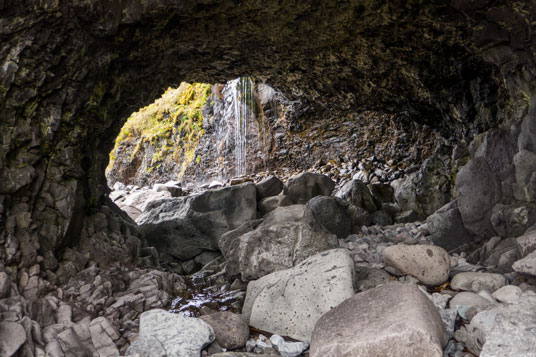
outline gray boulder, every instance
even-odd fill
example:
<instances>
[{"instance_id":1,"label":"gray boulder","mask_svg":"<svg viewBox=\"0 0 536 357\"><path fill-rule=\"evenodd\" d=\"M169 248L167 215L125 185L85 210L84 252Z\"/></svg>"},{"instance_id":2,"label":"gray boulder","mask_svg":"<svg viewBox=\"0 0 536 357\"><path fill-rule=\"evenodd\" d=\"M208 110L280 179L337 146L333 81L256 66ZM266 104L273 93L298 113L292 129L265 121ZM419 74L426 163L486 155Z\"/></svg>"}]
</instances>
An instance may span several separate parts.
<instances>
[{"instance_id":1,"label":"gray boulder","mask_svg":"<svg viewBox=\"0 0 536 357\"><path fill-rule=\"evenodd\" d=\"M519 299L518 304L500 304L492 305L475 315L471 320L470 324L463 326L456 332L455 336L458 341L462 341L473 354L485 357L522 356L533 356L536 339L534 332L536 329L536 320L534 317L534 311L536 311L536 295L525 292Z\"/></svg>"},{"instance_id":2,"label":"gray boulder","mask_svg":"<svg viewBox=\"0 0 536 357\"><path fill-rule=\"evenodd\" d=\"M382 252L384 262L388 265L395 267L401 272L411 275L427 286L436 286L446 282L449 276L450 260L448 253L443 248L431 245L412 245L399 244L387 247Z\"/></svg>"},{"instance_id":3,"label":"gray boulder","mask_svg":"<svg viewBox=\"0 0 536 357\"><path fill-rule=\"evenodd\" d=\"M471 160L458 172L456 183L456 190L458 194L458 207L462 220L467 231L479 237L484 238L492 236L494 233L490 220L493 208L500 198L500 185L485 159L480 157Z\"/></svg>"},{"instance_id":4,"label":"gray boulder","mask_svg":"<svg viewBox=\"0 0 536 357\"><path fill-rule=\"evenodd\" d=\"M377 211L376 211L371 214L371 218L372 224L376 225L385 226L392 225L393 223L393 219L389 213L387 211L383 210L379 210Z\"/></svg>"},{"instance_id":5,"label":"gray boulder","mask_svg":"<svg viewBox=\"0 0 536 357\"><path fill-rule=\"evenodd\" d=\"M513 169L512 158L517 151L517 147L514 134L513 136L509 130L501 128L497 128L488 131L482 136L480 144L474 153L473 157L482 157L488 162L491 170L500 180L504 180L513 173Z\"/></svg>"},{"instance_id":6,"label":"gray boulder","mask_svg":"<svg viewBox=\"0 0 536 357\"><path fill-rule=\"evenodd\" d=\"M431 237L433 243L449 251L455 249L464 244L472 242L473 240L472 236L468 233L464 227L456 199L441 208L433 214L429 216L426 220Z\"/></svg>"},{"instance_id":7,"label":"gray boulder","mask_svg":"<svg viewBox=\"0 0 536 357\"><path fill-rule=\"evenodd\" d=\"M443 347L447 341L442 320L435 305L415 285L400 283L391 283L360 293L356 294L322 316L315 326L311 342L310 351L310 357L339 356L358 356L369 357L392 356L443 356Z\"/></svg>"},{"instance_id":8,"label":"gray boulder","mask_svg":"<svg viewBox=\"0 0 536 357\"><path fill-rule=\"evenodd\" d=\"M346 237L351 232L352 224L352 220L347 210L349 205L349 203L338 197L324 196L317 196L309 200L306 204L311 210L316 219L325 229L341 238Z\"/></svg>"},{"instance_id":9,"label":"gray boulder","mask_svg":"<svg viewBox=\"0 0 536 357\"><path fill-rule=\"evenodd\" d=\"M259 210L262 216L274 210L275 208L280 207L289 206L294 204L292 200L288 196L282 195L275 196L269 197L262 199L259 203Z\"/></svg>"},{"instance_id":10,"label":"gray boulder","mask_svg":"<svg viewBox=\"0 0 536 357\"><path fill-rule=\"evenodd\" d=\"M526 204L518 204L510 205L497 204L493 208L490 220L495 232L502 237L517 237L523 234L527 229L529 227L536 223L536 208L534 205Z\"/></svg>"},{"instance_id":11,"label":"gray boulder","mask_svg":"<svg viewBox=\"0 0 536 357\"><path fill-rule=\"evenodd\" d=\"M315 254L338 246L337 237L327 231L317 222L309 208L304 205L293 205L285 207L280 207L267 214L263 219L243 226L222 236L219 241L219 247L227 262L227 273L231 275L240 273L243 281L247 281L259 278L274 271L287 269L292 267Z\"/></svg>"},{"instance_id":12,"label":"gray boulder","mask_svg":"<svg viewBox=\"0 0 536 357\"><path fill-rule=\"evenodd\" d=\"M335 184L327 175L306 172L293 176L289 179L284 187L284 194L288 196L295 204L305 204L312 198L319 195L329 196L332 192L335 186Z\"/></svg>"},{"instance_id":13,"label":"gray boulder","mask_svg":"<svg viewBox=\"0 0 536 357\"><path fill-rule=\"evenodd\" d=\"M533 252L529 254L523 258L513 263L512 267L516 272L536 276L536 251L533 251Z\"/></svg>"},{"instance_id":14,"label":"gray boulder","mask_svg":"<svg viewBox=\"0 0 536 357\"><path fill-rule=\"evenodd\" d=\"M212 327L215 333L216 340L220 346L229 349L237 349L245 346L250 334L248 325L237 315L227 311L212 314L199 317Z\"/></svg>"},{"instance_id":15,"label":"gray boulder","mask_svg":"<svg viewBox=\"0 0 536 357\"><path fill-rule=\"evenodd\" d=\"M378 208L376 205L368 187L360 180L353 179L344 185L334 196L344 199L357 207L361 207L369 212L375 212Z\"/></svg>"},{"instance_id":16,"label":"gray boulder","mask_svg":"<svg viewBox=\"0 0 536 357\"><path fill-rule=\"evenodd\" d=\"M275 272L249 283L243 309L243 314L250 326L273 333L294 338L301 341L309 341L315 324L322 315L354 294L353 286L354 264L346 249L334 249L313 256L291 269Z\"/></svg>"},{"instance_id":17,"label":"gray boulder","mask_svg":"<svg viewBox=\"0 0 536 357\"><path fill-rule=\"evenodd\" d=\"M491 293L502 287L506 285L506 278L501 274L477 272L464 272L456 274L452 279L451 284L452 289L458 290L478 292L484 289Z\"/></svg>"},{"instance_id":18,"label":"gray boulder","mask_svg":"<svg viewBox=\"0 0 536 357\"><path fill-rule=\"evenodd\" d=\"M283 182L273 175L267 178L256 184L257 193L258 199L261 199L269 197L278 195L282 191L284 186Z\"/></svg>"},{"instance_id":19,"label":"gray boulder","mask_svg":"<svg viewBox=\"0 0 536 357\"><path fill-rule=\"evenodd\" d=\"M211 190L195 196L173 198L157 201L150 205L150 210L142 214L136 221L140 226L149 244L157 249L162 257L168 256L172 259L187 260L196 256L207 250L218 250L218 238L223 234L238 227L243 224L256 218L256 190L254 184L249 183L241 185L234 186L216 190Z\"/></svg>"},{"instance_id":20,"label":"gray boulder","mask_svg":"<svg viewBox=\"0 0 536 357\"><path fill-rule=\"evenodd\" d=\"M380 207L385 203L390 203L394 202L394 190L391 186L387 184L377 183L373 183L368 185L368 187L375 201L377 206Z\"/></svg>"},{"instance_id":21,"label":"gray boulder","mask_svg":"<svg viewBox=\"0 0 536 357\"><path fill-rule=\"evenodd\" d=\"M2 321L0 324L0 356L5 357L10 357L14 355L20 347L25 343L27 339L26 332L23 326L15 322L6 321Z\"/></svg>"},{"instance_id":22,"label":"gray boulder","mask_svg":"<svg viewBox=\"0 0 536 357\"><path fill-rule=\"evenodd\" d=\"M534 198L530 189L530 184L532 175L536 170L536 153L526 150L520 150L513 158L515 170L515 174L517 187L516 196L517 200L532 201Z\"/></svg>"},{"instance_id":23,"label":"gray boulder","mask_svg":"<svg viewBox=\"0 0 536 357\"><path fill-rule=\"evenodd\" d=\"M516 245L519 252L522 257L524 257L536 250L536 231L531 231L521 236L516 239Z\"/></svg>"},{"instance_id":24,"label":"gray boulder","mask_svg":"<svg viewBox=\"0 0 536 357\"><path fill-rule=\"evenodd\" d=\"M159 309L147 311L141 314L139 335L138 339L131 344L127 350L126 354L134 355L135 354L148 355L154 357L176 356L187 357L199 357L203 348L214 341L215 335L211 326L199 319L186 317L182 315L170 313Z\"/></svg>"},{"instance_id":25,"label":"gray boulder","mask_svg":"<svg viewBox=\"0 0 536 357\"><path fill-rule=\"evenodd\" d=\"M390 183L394 190L395 200L403 211L412 210L418 213L420 217L427 217L440 208L452 200L452 187L451 172L452 168L449 164L450 160L446 154L442 153L443 147L439 147L434 156L424 161L418 171Z\"/></svg>"},{"instance_id":26,"label":"gray boulder","mask_svg":"<svg viewBox=\"0 0 536 357\"><path fill-rule=\"evenodd\" d=\"M9 297L11 290L11 280L8 274L4 272L0 272L0 299L4 298Z\"/></svg>"}]
</instances>

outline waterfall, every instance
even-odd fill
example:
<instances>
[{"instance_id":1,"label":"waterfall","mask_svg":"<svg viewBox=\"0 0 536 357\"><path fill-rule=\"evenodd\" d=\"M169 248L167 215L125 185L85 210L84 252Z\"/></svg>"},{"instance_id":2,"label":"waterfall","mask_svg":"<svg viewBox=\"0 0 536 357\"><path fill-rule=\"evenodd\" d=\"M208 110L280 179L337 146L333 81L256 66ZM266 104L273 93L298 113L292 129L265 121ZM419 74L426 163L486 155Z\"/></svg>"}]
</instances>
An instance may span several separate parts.
<instances>
[{"instance_id":1,"label":"waterfall","mask_svg":"<svg viewBox=\"0 0 536 357\"><path fill-rule=\"evenodd\" d=\"M244 176L247 172L247 148L248 120L250 115L255 113L249 109L254 99L253 96L253 84L250 78L246 77L241 77L232 81L228 84L232 92L232 98L234 117L234 144L235 166L235 176Z\"/></svg>"}]
</instances>

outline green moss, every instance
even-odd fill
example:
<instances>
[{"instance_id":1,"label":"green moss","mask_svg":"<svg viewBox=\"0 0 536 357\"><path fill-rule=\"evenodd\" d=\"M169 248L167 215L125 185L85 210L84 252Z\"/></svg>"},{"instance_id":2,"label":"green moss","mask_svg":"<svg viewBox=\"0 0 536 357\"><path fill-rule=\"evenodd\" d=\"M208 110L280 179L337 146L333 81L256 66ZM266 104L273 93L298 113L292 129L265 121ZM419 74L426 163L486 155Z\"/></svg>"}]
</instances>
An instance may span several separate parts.
<instances>
[{"instance_id":1,"label":"green moss","mask_svg":"<svg viewBox=\"0 0 536 357\"><path fill-rule=\"evenodd\" d=\"M117 157L117 151L122 142L133 140L137 140L137 144L130 156L130 162L134 159L144 145L149 144L156 149L149 166L146 170L150 173L169 157L181 165L180 171L184 172L187 165L194 160L197 145L204 132L202 125L203 121L202 110L212 92L212 86L208 84L196 83L191 84L182 83L177 89L168 88L161 98L130 116L116 139L114 148L110 154L110 163L108 167L112 167ZM180 139L175 141L176 137Z\"/></svg>"}]
</instances>

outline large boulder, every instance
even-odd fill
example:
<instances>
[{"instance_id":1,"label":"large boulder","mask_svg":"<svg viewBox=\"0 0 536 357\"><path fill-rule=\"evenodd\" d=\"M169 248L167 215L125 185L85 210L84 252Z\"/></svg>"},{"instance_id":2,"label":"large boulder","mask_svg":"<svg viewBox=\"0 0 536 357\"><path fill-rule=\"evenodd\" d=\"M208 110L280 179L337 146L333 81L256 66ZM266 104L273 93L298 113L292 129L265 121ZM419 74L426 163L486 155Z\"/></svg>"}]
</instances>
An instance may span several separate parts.
<instances>
[{"instance_id":1,"label":"large boulder","mask_svg":"<svg viewBox=\"0 0 536 357\"><path fill-rule=\"evenodd\" d=\"M443 248L431 245L412 245L399 244L387 247L382 251L383 259L386 264L396 268L403 273L412 275L425 285L430 286L436 286L445 282L449 278L450 260L449 255Z\"/></svg>"},{"instance_id":2,"label":"large boulder","mask_svg":"<svg viewBox=\"0 0 536 357\"><path fill-rule=\"evenodd\" d=\"M513 173L512 157L516 154L517 148L515 137L509 130L501 128L497 128L488 131L482 136L481 141L473 156L485 158L488 163L492 172L501 180L505 179Z\"/></svg>"},{"instance_id":3,"label":"large boulder","mask_svg":"<svg viewBox=\"0 0 536 357\"><path fill-rule=\"evenodd\" d=\"M215 340L215 335L212 327L200 319L187 317L182 315L168 312L158 309L143 312L140 319L140 330L138 339L131 344L127 350L127 355L132 355L137 354L155 356L163 356L199 357L203 348Z\"/></svg>"},{"instance_id":4,"label":"large boulder","mask_svg":"<svg viewBox=\"0 0 536 357\"><path fill-rule=\"evenodd\" d=\"M376 205L371 193L368 187L361 180L353 179L345 184L334 196L344 199L357 207L361 207L369 212L375 212L378 208Z\"/></svg>"},{"instance_id":5,"label":"large boulder","mask_svg":"<svg viewBox=\"0 0 536 357\"><path fill-rule=\"evenodd\" d=\"M195 196L172 198L151 203L149 210L138 217L137 222L140 226L149 244L157 249L163 257L167 256L173 259L186 260L196 256L207 250L218 250L218 239L225 233L238 227L243 224L256 218L256 210L257 206L255 185L251 183L234 186L216 190L210 190Z\"/></svg>"},{"instance_id":6,"label":"large boulder","mask_svg":"<svg viewBox=\"0 0 536 357\"><path fill-rule=\"evenodd\" d=\"M0 324L0 356L4 357L10 357L15 354L20 347L25 343L27 339L26 332L23 326L18 323L14 322L6 321L2 321Z\"/></svg>"},{"instance_id":7,"label":"large boulder","mask_svg":"<svg viewBox=\"0 0 536 357\"><path fill-rule=\"evenodd\" d=\"M536 206L532 204L521 204L508 205L498 204L493 207L490 219L493 228L496 233L502 237L517 237L523 234L527 229L529 227L536 223Z\"/></svg>"},{"instance_id":8,"label":"large boulder","mask_svg":"<svg viewBox=\"0 0 536 357\"><path fill-rule=\"evenodd\" d=\"M464 166L461 169L457 176L456 185L456 190L458 194L458 206L465 228L471 233L478 237L484 238L492 236L494 233L490 220L493 208L500 198L500 186L498 180L490 169L486 160L480 156L471 160Z\"/></svg>"},{"instance_id":9,"label":"large boulder","mask_svg":"<svg viewBox=\"0 0 536 357\"><path fill-rule=\"evenodd\" d=\"M452 168L449 164L451 158L447 155L448 148L440 146L432 157L424 161L418 171L390 183L394 190L395 199L402 211L413 210L422 218L427 217L452 200Z\"/></svg>"},{"instance_id":10,"label":"large boulder","mask_svg":"<svg viewBox=\"0 0 536 357\"><path fill-rule=\"evenodd\" d=\"M266 215L262 221L257 221L241 226L237 230L229 232L221 237L219 241L219 247L227 262L227 273L231 275L241 275L242 280L247 281L259 278L274 271L287 269L292 267L309 257L325 250L337 247L338 243L337 237L327 231L317 222L309 208L304 205L294 205L283 207L279 207Z\"/></svg>"},{"instance_id":11,"label":"large boulder","mask_svg":"<svg viewBox=\"0 0 536 357\"><path fill-rule=\"evenodd\" d=\"M292 200L288 196L282 195L278 195L276 196L267 197L259 201L258 205L261 215L264 215L272 211L278 207L289 206L294 204Z\"/></svg>"},{"instance_id":12,"label":"large boulder","mask_svg":"<svg viewBox=\"0 0 536 357\"><path fill-rule=\"evenodd\" d=\"M353 285L354 265L347 250L341 249L334 249L313 256L291 269L275 272L249 283L247 289L247 293L243 309L243 314L250 326L273 333L285 336L289 336L302 341L309 341L315 324L322 315L354 294Z\"/></svg>"},{"instance_id":13,"label":"large boulder","mask_svg":"<svg viewBox=\"0 0 536 357\"><path fill-rule=\"evenodd\" d=\"M335 186L335 184L327 175L305 172L300 174L292 176L287 182L284 187L284 194L288 196L295 204L305 204L312 198L319 195L329 196L332 192Z\"/></svg>"},{"instance_id":14,"label":"large boulder","mask_svg":"<svg viewBox=\"0 0 536 357\"><path fill-rule=\"evenodd\" d=\"M429 216L426 220L431 237L433 243L449 251L457 248L462 245L474 241L470 233L465 229L463 223L458 207L457 200L454 200L441 208L433 214Z\"/></svg>"},{"instance_id":15,"label":"large boulder","mask_svg":"<svg viewBox=\"0 0 536 357\"><path fill-rule=\"evenodd\" d=\"M324 196L316 196L307 202L307 207L309 207L317 221L327 230L340 238L344 238L351 232L352 224L352 219L348 211L349 203L338 197Z\"/></svg>"},{"instance_id":16,"label":"large boulder","mask_svg":"<svg viewBox=\"0 0 536 357\"><path fill-rule=\"evenodd\" d=\"M528 201L532 201L534 199L532 190L531 189L531 179L533 174L536 170L536 153L526 150L520 150L513 158L515 168L516 186L515 195L518 200Z\"/></svg>"},{"instance_id":17,"label":"large boulder","mask_svg":"<svg viewBox=\"0 0 536 357\"><path fill-rule=\"evenodd\" d=\"M278 195L282 191L284 186L283 182L274 176L270 176L258 183L256 185L258 199L262 199Z\"/></svg>"},{"instance_id":18,"label":"large boulder","mask_svg":"<svg viewBox=\"0 0 536 357\"><path fill-rule=\"evenodd\" d=\"M536 330L536 320L534 314L536 310L536 295L531 292L526 292L519 297L517 304L501 304L489 305L471 319L470 324L463 326L456 332L455 336L458 341L462 341L465 345L473 354L485 357L520 356L534 356L536 340L534 333Z\"/></svg>"},{"instance_id":19,"label":"large boulder","mask_svg":"<svg viewBox=\"0 0 536 357\"><path fill-rule=\"evenodd\" d=\"M361 293L356 294L322 316L315 326L311 342L310 351L310 357L339 356L361 356L365 357L398 356L443 356L443 347L447 341L442 320L436 307L415 285L400 283L389 283Z\"/></svg>"}]
</instances>

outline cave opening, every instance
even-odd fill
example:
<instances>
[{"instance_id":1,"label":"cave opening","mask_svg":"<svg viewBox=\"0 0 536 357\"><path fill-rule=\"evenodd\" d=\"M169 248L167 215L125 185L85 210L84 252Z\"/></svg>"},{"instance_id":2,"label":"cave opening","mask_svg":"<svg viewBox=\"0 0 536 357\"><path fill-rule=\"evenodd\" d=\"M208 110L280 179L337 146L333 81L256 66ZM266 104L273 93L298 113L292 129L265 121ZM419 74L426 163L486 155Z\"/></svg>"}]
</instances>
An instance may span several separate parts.
<instances>
[{"instance_id":1,"label":"cave opening","mask_svg":"<svg viewBox=\"0 0 536 357\"><path fill-rule=\"evenodd\" d=\"M199 355L222 351L213 341L215 333L198 319L188 320L164 311L204 300L203 283L221 293L229 312L241 311L248 324L236 350L274 353L288 346L289 336L312 356L336 355L348 347L361 354L363 346L404 355L459 355L461 351L485 355L528 355L532 354L536 284L534 230L536 220L535 4L529 1L325 1L321 2L249 1L90 0L67 3L54 0L0 1L0 350L8 356L150 354L161 346L168 355L186 343L169 338L168 332L193 323L202 328L200 344L185 348ZM142 187L153 182L191 180L201 185L218 179L222 186L190 193L186 185L164 188L170 194L139 209L136 221L108 190L114 180ZM150 104L176 81L186 83L163 94L177 106L169 107L164 100ZM415 342L412 328L392 330L401 320L427 335ZM220 306L207 303L195 314L215 315ZM235 129L219 132L225 116ZM487 329L487 312L501 320ZM271 339L259 336L264 330L274 334ZM375 322L390 320L374 331ZM249 77L227 82L247 73Z\"/></svg>"}]
</instances>

